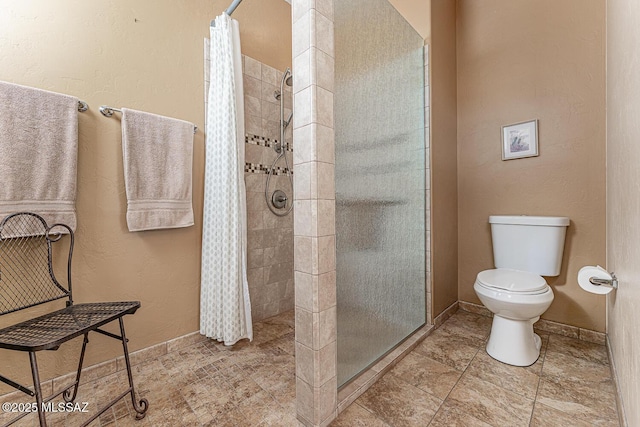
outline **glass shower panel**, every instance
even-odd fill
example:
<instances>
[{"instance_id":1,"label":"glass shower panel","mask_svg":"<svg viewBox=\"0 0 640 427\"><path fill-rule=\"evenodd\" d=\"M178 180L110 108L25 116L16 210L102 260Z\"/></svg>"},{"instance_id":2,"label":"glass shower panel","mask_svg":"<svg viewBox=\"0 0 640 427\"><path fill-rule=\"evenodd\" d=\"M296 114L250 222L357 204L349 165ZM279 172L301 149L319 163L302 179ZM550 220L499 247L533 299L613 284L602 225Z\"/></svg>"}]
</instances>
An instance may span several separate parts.
<instances>
[{"instance_id":1,"label":"glass shower panel","mask_svg":"<svg viewBox=\"0 0 640 427\"><path fill-rule=\"evenodd\" d=\"M425 193L424 78L423 39L404 19L387 0L335 0L335 48L336 52L334 105L336 141L336 193L338 356L338 384L342 385L388 352L425 322Z\"/></svg>"}]
</instances>

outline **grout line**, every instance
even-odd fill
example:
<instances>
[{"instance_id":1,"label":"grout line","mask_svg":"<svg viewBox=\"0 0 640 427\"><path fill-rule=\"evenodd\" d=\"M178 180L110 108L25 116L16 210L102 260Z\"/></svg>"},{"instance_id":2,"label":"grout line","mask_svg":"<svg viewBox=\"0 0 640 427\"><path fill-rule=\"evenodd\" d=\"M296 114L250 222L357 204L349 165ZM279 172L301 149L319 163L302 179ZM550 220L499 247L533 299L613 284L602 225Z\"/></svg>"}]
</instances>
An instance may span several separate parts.
<instances>
[{"instance_id":1,"label":"grout line","mask_svg":"<svg viewBox=\"0 0 640 427\"><path fill-rule=\"evenodd\" d=\"M533 421L533 417L538 399L538 396L542 379L542 375L544 368L544 361L545 363L550 337L550 333L545 349L544 354L542 357L542 361L540 371L538 375L538 383L536 388L536 392L534 398L534 402L530 418L529 426L532 426L531 425Z\"/></svg>"},{"instance_id":2,"label":"grout line","mask_svg":"<svg viewBox=\"0 0 640 427\"><path fill-rule=\"evenodd\" d=\"M478 348L476 352L469 362L456 382L447 395L443 400L438 410L430 422L429 425L433 422L435 418L438 413L442 408L452 392L455 389L462 378L471 364L482 348L480 348L482 347Z\"/></svg>"},{"instance_id":3,"label":"grout line","mask_svg":"<svg viewBox=\"0 0 640 427\"><path fill-rule=\"evenodd\" d=\"M482 342L471 359L454 385L442 401L438 409L429 423L430 426L435 419L437 415L442 408L452 392L457 386L460 381L473 361L481 350L484 344L484 340ZM439 326L442 326L454 315L452 315Z\"/></svg>"},{"instance_id":4,"label":"grout line","mask_svg":"<svg viewBox=\"0 0 640 427\"><path fill-rule=\"evenodd\" d=\"M381 418L375 413L370 410L366 407L359 404L355 401L350 405L347 407L349 407L353 405L354 404L358 406L370 414L375 418L383 423L388 426L392 426L392 424L389 424L385 419ZM346 407L345 410L347 409Z\"/></svg>"}]
</instances>

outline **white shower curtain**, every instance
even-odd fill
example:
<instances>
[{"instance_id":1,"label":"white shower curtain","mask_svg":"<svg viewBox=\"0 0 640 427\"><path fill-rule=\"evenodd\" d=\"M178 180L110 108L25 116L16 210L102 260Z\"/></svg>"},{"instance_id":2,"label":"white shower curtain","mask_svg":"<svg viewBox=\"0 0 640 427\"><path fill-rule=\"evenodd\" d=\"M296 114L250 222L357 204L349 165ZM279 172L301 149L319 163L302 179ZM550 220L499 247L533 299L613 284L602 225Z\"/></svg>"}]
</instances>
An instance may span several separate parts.
<instances>
[{"instance_id":1,"label":"white shower curtain","mask_svg":"<svg viewBox=\"0 0 640 427\"><path fill-rule=\"evenodd\" d=\"M253 336L246 264L247 235L246 230L246 193L244 179L244 112L242 71L238 22L223 13L215 19L215 25L210 28L210 79L206 131L206 150L201 279L200 333L230 346L245 337L252 341Z\"/></svg>"}]
</instances>

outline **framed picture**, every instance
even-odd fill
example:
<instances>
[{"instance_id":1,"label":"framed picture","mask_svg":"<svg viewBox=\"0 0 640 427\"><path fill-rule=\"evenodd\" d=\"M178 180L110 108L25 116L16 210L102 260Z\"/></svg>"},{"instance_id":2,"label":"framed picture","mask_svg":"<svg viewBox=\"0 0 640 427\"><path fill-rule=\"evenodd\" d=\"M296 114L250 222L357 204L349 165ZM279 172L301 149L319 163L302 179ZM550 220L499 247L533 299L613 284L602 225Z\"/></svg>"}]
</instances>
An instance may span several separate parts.
<instances>
[{"instance_id":1,"label":"framed picture","mask_svg":"<svg viewBox=\"0 0 640 427\"><path fill-rule=\"evenodd\" d=\"M538 119L529 121L513 124L502 127L502 160L507 160L538 156Z\"/></svg>"}]
</instances>

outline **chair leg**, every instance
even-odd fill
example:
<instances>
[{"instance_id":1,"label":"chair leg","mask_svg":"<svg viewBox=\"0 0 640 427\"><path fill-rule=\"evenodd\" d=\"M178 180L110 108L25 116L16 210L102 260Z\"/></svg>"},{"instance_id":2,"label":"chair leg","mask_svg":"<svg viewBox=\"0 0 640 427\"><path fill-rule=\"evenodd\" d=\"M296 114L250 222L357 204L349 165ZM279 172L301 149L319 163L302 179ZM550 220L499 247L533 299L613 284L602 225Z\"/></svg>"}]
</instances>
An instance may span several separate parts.
<instances>
[{"instance_id":1,"label":"chair leg","mask_svg":"<svg viewBox=\"0 0 640 427\"><path fill-rule=\"evenodd\" d=\"M85 333L81 352L78 367L76 378L73 387L73 392L69 389L65 390L63 394L63 398L65 402L73 402L77 396L83 363L86 348L89 341L88 338L88 333Z\"/></svg>"},{"instance_id":2,"label":"chair leg","mask_svg":"<svg viewBox=\"0 0 640 427\"><path fill-rule=\"evenodd\" d=\"M38 414L40 427L46 427L46 419L45 414L43 411L43 400L42 393L39 376L35 352L29 352L30 361L32 374L35 393L36 400L37 404L37 412Z\"/></svg>"},{"instance_id":3,"label":"chair leg","mask_svg":"<svg viewBox=\"0 0 640 427\"><path fill-rule=\"evenodd\" d=\"M148 403L147 399L142 398L139 402L136 402L135 392L133 379L132 372L126 338L124 325L123 318L119 316L119 322L124 354L125 361L127 370L128 378L130 389L131 399L134 410L137 412L136 419L140 419L144 418L148 409Z\"/></svg>"}]
</instances>

